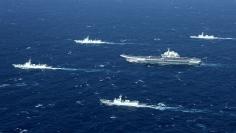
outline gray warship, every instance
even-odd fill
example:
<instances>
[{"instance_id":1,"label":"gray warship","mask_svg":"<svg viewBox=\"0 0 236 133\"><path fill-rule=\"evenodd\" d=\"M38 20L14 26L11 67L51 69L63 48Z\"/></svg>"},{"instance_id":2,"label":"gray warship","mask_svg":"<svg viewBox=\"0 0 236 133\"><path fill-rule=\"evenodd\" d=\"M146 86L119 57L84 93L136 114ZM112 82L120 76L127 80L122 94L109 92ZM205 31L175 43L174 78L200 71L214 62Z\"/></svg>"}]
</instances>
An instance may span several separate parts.
<instances>
[{"instance_id":1,"label":"gray warship","mask_svg":"<svg viewBox=\"0 0 236 133\"><path fill-rule=\"evenodd\" d=\"M165 65L200 65L202 63L201 59L193 57L193 58L184 57L180 57L180 55L176 52L169 49L160 56L138 56L124 55L126 54L119 55L122 57L126 59L126 61L134 63L152 64Z\"/></svg>"}]
</instances>

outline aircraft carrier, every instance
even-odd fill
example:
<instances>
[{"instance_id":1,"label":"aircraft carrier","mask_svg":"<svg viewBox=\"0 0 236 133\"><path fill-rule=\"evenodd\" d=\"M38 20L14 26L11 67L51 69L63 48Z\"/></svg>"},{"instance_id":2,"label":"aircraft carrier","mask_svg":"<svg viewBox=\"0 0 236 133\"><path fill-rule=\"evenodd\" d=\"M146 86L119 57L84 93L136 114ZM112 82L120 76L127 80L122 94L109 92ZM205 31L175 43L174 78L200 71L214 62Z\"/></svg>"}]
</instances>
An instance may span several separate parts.
<instances>
[{"instance_id":1,"label":"aircraft carrier","mask_svg":"<svg viewBox=\"0 0 236 133\"><path fill-rule=\"evenodd\" d=\"M193 57L194 58L184 57L180 57L180 56L177 52L173 51L170 51L170 49L167 49L169 50L160 55L162 56L138 56L124 55L126 54L119 55L122 57L126 59L126 61L134 63L152 64L165 65L200 65L202 63L201 59Z\"/></svg>"}]
</instances>

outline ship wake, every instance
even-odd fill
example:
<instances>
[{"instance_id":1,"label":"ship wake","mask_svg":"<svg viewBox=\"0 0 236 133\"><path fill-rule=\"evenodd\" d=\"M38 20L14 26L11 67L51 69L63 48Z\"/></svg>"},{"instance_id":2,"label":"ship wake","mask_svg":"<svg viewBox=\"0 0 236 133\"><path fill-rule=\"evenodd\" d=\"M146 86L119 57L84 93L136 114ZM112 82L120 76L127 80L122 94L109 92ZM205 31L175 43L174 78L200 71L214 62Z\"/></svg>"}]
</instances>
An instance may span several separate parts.
<instances>
[{"instance_id":1,"label":"ship wake","mask_svg":"<svg viewBox=\"0 0 236 133\"><path fill-rule=\"evenodd\" d=\"M236 40L236 38L227 38L217 37L219 41L220 40Z\"/></svg>"},{"instance_id":2,"label":"ship wake","mask_svg":"<svg viewBox=\"0 0 236 133\"><path fill-rule=\"evenodd\" d=\"M178 106L174 107L168 106L163 103L159 103L156 105L151 105L143 103L139 103L139 101L134 101L126 100L122 99L122 96L119 96L119 98L116 98L113 100L100 99L100 102L103 104L107 106L121 106L125 107L142 108L146 108L158 110L162 111L166 110L173 111L179 111L189 113L198 113L203 112L202 110L192 109L186 109L181 106Z\"/></svg>"},{"instance_id":3,"label":"ship wake","mask_svg":"<svg viewBox=\"0 0 236 133\"><path fill-rule=\"evenodd\" d=\"M210 63L203 63L199 66L206 67L223 67L223 65L222 64Z\"/></svg>"}]
</instances>

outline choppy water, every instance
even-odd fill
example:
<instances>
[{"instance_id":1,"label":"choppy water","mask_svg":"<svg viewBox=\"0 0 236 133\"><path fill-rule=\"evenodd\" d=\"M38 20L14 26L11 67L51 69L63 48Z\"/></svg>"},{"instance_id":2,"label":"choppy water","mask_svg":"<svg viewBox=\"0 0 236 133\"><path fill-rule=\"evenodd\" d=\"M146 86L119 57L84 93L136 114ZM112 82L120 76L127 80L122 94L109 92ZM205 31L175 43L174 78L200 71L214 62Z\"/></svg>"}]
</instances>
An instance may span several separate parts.
<instances>
[{"instance_id":1,"label":"choppy water","mask_svg":"<svg viewBox=\"0 0 236 133\"><path fill-rule=\"evenodd\" d=\"M190 35L196 35L202 32L221 37L236 38L236 4L234 0L223 1L207 0L190 1L182 0L177 1L171 0L131 0L127 1L123 0L39 0L32 1L28 0L9 0L0 2L0 82L0 133L47 133L61 132L65 133L124 132L135 133L139 132L146 133L152 132L165 133L190 133L232 133L236 132L236 51L236 40L194 40L189 38ZM128 63L119 54L146 55L159 55L167 49L171 48L183 56L196 57L204 59L204 65L196 67L144 65ZM144 108L121 107L117 106L108 107L100 103L99 99L113 99L121 94L148 105L156 105L161 102L171 107L179 107L189 110L203 110L194 112L166 110L159 110ZM72 68L79 71L43 70L23 70L14 68L11 64L23 64L30 58L36 63L47 64L56 68ZM73 40L82 39L88 36L108 42L116 42L116 44L96 45L78 45Z\"/></svg>"}]
</instances>

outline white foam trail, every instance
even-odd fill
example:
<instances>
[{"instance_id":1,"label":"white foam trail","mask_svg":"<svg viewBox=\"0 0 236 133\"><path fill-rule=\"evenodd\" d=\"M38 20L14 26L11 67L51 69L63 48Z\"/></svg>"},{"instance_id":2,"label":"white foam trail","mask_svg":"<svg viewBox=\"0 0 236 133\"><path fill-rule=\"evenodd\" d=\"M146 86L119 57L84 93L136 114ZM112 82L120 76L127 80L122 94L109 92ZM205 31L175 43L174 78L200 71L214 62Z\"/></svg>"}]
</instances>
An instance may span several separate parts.
<instances>
[{"instance_id":1,"label":"white foam trail","mask_svg":"<svg viewBox=\"0 0 236 133\"><path fill-rule=\"evenodd\" d=\"M198 39L211 40L235 40L235 38L228 38L216 37L213 35L206 35L208 34L204 35L203 31L200 35L194 36L190 36L190 38L194 39Z\"/></svg>"},{"instance_id":2,"label":"white foam trail","mask_svg":"<svg viewBox=\"0 0 236 133\"><path fill-rule=\"evenodd\" d=\"M158 110L163 111L165 110L178 111L189 113L203 112L203 111L195 109L184 109L182 106L174 107L167 106L163 103L159 103L156 105L150 105L143 103L139 103L139 101L135 101L125 100L122 99L122 96L119 96L119 98L116 98L113 100L100 99L100 102L105 105L110 106L123 106L127 107L142 108L146 108Z\"/></svg>"},{"instance_id":3,"label":"white foam trail","mask_svg":"<svg viewBox=\"0 0 236 133\"><path fill-rule=\"evenodd\" d=\"M16 68L27 70L33 69L36 70L57 70L72 71L77 71L92 72L97 72L102 71L104 70L94 69L83 69L69 68L65 68L55 67L49 66L46 64L33 64L32 65L31 60L30 60L24 64L14 64L12 65Z\"/></svg>"},{"instance_id":4,"label":"white foam trail","mask_svg":"<svg viewBox=\"0 0 236 133\"><path fill-rule=\"evenodd\" d=\"M91 73L98 72L102 72L107 70L101 69L84 69L80 68L75 70L76 71L81 71Z\"/></svg>"},{"instance_id":5,"label":"white foam trail","mask_svg":"<svg viewBox=\"0 0 236 133\"><path fill-rule=\"evenodd\" d=\"M208 63L203 63L199 66L208 67L222 67L224 65L220 64Z\"/></svg>"},{"instance_id":6,"label":"white foam trail","mask_svg":"<svg viewBox=\"0 0 236 133\"><path fill-rule=\"evenodd\" d=\"M109 43L109 44L114 45L123 45L132 44L136 44L134 43L111 43L113 42Z\"/></svg>"},{"instance_id":7,"label":"white foam trail","mask_svg":"<svg viewBox=\"0 0 236 133\"><path fill-rule=\"evenodd\" d=\"M218 39L223 40L236 40L235 38L224 38L218 37Z\"/></svg>"}]
</instances>

